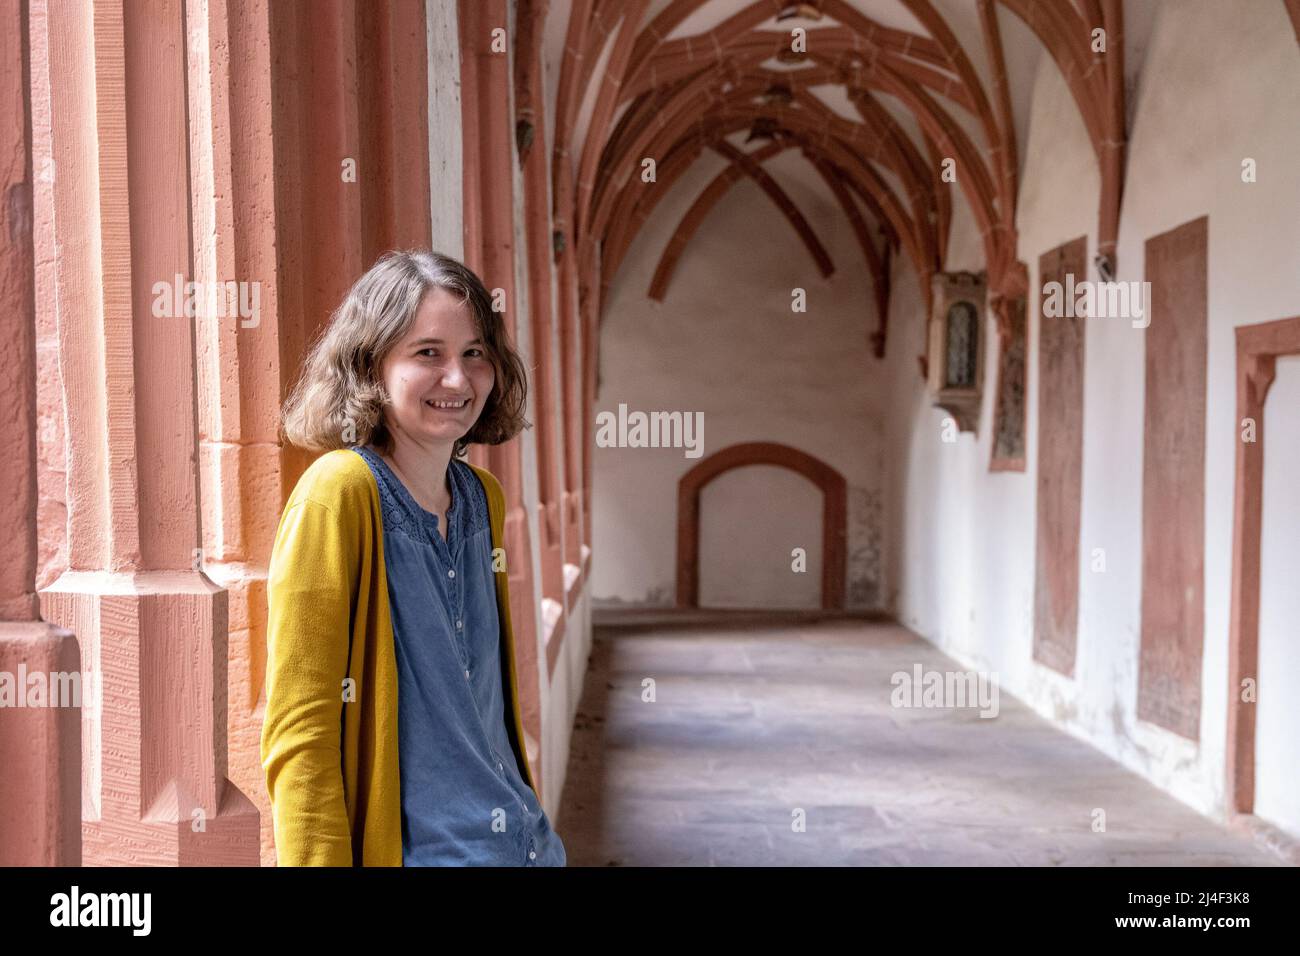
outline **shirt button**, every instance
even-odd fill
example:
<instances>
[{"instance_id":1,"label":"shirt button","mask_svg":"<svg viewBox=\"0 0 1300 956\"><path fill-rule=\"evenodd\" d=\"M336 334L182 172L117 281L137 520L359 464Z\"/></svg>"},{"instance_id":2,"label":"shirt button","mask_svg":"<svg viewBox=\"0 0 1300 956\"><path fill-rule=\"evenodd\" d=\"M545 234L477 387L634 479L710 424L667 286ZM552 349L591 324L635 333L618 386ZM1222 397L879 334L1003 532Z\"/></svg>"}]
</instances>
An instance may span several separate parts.
<instances>
[{"instance_id":1,"label":"shirt button","mask_svg":"<svg viewBox=\"0 0 1300 956\"><path fill-rule=\"evenodd\" d=\"M530 851L529 854L529 858L531 859L535 859L536 857L536 852L534 851Z\"/></svg>"},{"instance_id":2,"label":"shirt button","mask_svg":"<svg viewBox=\"0 0 1300 956\"><path fill-rule=\"evenodd\" d=\"M462 627L462 621L458 620L454 623L458 630Z\"/></svg>"},{"instance_id":3,"label":"shirt button","mask_svg":"<svg viewBox=\"0 0 1300 956\"><path fill-rule=\"evenodd\" d=\"M468 679L470 676L470 670L466 669L464 673L465 673L465 677Z\"/></svg>"},{"instance_id":4,"label":"shirt button","mask_svg":"<svg viewBox=\"0 0 1300 956\"><path fill-rule=\"evenodd\" d=\"M455 577L455 573L454 569L449 569L448 571L448 575L451 579Z\"/></svg>"},{"instance_id":5,"label":"shirt button","mask_svg":"<svg viewBox=\"0 0 1300 956\"><path fill-rule=\"evenodd\" d=\"M498 770L503 770L503 763L499 761L497 762Z\"/></svg>"}]
</instances>

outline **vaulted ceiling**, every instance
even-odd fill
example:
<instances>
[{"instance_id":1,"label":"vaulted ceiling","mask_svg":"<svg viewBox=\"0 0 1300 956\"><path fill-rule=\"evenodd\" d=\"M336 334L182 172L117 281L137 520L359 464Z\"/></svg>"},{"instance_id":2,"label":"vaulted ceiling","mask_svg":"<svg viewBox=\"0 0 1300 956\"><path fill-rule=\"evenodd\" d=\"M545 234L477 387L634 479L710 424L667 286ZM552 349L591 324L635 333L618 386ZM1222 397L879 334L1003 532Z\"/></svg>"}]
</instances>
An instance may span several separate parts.
<instances>
[{"instance_id":1,"label":"vaulted ceiling","mask_svg":"<svg viewBox=\"0 0 1300 956\"><path fill-rule=\"evenodd\" d=\"M779 154L796 149L812 175L823 181L854 231L881 320L872 338L878 354L884 353L891 256L904 255L928 299L932 274L944 268L955 203L965 203L979 234L995 314L1026 292L1027 269L1016 257L1016 200L1030 89L1040 57L1049 56L1063 78L1092 146L1101 184L1097 229L1100 266L1113 268L1126 148L1126 91L1134 82L1155 9L1147 0L737 0L577 0L551 9L542 53L551 67L547 142L552 144L557 248L573 243L583 306L596 309L641 227L687 169L707 150L727 165L699 195L661 255L648 295L661 299L692 235L731 186L748 177L774 203L824 275L834 267L808 218L764 164ZM546 14L546 0L523 0L521 17ZM1298 22L1300 0L1280 0Z\"/></svg>"}]
</instances>

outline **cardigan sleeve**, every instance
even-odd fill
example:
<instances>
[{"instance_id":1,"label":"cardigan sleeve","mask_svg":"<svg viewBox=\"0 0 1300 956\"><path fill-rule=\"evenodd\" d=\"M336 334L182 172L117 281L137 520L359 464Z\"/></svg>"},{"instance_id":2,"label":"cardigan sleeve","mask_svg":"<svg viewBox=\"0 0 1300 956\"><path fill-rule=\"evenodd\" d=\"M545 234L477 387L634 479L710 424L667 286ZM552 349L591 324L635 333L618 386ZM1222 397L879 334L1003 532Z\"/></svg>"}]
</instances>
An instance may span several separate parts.
<instances>
[{"instance_id":1,"label":"cardigan sleeve","mask_svg":"<svg viewBox=\"0 0 1300 956\"><path fill-rule=\"evenodd\" d=\"M267 700L261 738L261 759L272 809L278 865L350 866L352 862L351 828L345 802L341 760L341 722L352 622L352 607L360 561L355 528L322 502L306 498L291 503L280 519L268 572L268 629Z\"/></svg>"}]
</instances>

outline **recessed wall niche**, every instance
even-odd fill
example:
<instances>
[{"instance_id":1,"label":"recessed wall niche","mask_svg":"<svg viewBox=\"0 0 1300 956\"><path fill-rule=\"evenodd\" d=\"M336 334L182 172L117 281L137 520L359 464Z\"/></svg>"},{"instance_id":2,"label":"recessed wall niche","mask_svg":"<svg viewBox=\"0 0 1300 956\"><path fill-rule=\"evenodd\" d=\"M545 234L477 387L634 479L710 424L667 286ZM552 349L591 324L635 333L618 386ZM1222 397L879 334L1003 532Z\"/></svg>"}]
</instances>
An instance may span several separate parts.
<instances>
[{"instance_id":1,"label":"recessed wall niche","mask_svg":"<svg viewBox=\"0 0 1300 956\"><path fill-rule=\"evenodd\" d=\"M985 304L986 288L985 272L939 272L933 278L934 306L930 321L928 365L928 385L935 406L949 412L961 431L976 431L980 408L983 373Z\"/></svg>"}]
</instances>

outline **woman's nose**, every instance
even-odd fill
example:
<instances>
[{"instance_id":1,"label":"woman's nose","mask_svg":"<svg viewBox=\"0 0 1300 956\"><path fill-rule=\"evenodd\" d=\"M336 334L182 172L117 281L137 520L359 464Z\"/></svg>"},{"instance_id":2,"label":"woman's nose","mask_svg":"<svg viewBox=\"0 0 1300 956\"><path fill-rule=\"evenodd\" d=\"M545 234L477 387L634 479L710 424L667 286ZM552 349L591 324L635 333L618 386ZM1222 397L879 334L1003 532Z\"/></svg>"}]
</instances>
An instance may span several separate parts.
<instances>
[{"instance_id":1,"label":"woman's nose","mask_svg":"<svg viewBox=\"0 0 1300 956\"><path fill-rule=\"evenodd\" d=\"M449 359L443 367L442 374L443 383L449 387L456 388L461 386L465 380L465 376L459 360L457 359Z\"/></svg>"}]
</instances>

